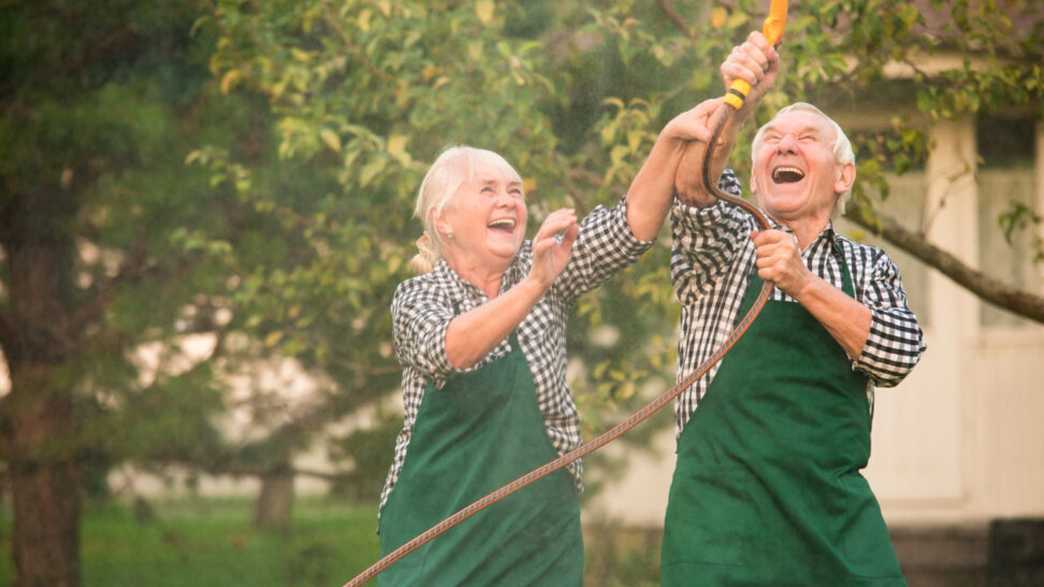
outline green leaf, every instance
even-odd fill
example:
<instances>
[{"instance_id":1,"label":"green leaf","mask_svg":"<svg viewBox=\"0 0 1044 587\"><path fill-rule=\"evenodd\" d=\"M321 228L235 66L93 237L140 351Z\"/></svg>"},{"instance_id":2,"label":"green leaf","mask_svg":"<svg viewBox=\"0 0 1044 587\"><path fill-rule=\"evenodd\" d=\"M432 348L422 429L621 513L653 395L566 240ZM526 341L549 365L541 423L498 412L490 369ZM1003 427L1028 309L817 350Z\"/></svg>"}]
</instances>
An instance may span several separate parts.
<instances>
[{"instance_id":1,"label":"green leaf","mask_svg":"<svg viewBox=\"0 0 1044 587\"><path fill-rule=\"evenodd\" d=\"M495 3L491 0L478 0L475 5L475 12L481 23L487 25L491 24L493 20L495 8Z\"/></svg>"},{"instance_id":2,"label":"green leaf","mask_svg":"<svg viewBox=\"0 0 1044 587\"><path fill-rule=\"evenodd\" d=\"M334 152L340 152L342 147L341 141L339 135L330 129L324 128L319 131L319 135L323 143Z\"/></svg>"},{"instance_id":3,"label":"green leaf","mask_svg":"<svg viewBox=\"0 0 1044 587\"><path fill-rule=\"evenodd\" d=\"M359 179L360 186L365 187L369 185L373 181L375 177L385 169L388 160L381 158L376 158L367 163L360 172Z\"/></svg>"}]
</instances>

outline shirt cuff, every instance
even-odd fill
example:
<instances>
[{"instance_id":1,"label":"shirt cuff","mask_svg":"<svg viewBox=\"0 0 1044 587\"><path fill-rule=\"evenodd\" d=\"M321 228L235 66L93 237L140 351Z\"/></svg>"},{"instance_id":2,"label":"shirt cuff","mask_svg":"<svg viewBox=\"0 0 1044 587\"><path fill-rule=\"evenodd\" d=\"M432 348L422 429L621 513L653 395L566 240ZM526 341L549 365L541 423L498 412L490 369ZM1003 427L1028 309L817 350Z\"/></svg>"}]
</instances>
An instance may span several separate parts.
<instances>
[{"instance_id":1,"label":"shirt cuff","mask_svg":"<svg viewBox=\"0 0 1044 587\"><path fill-rule=\"evenodd\" d=\"M868 375L875 384L880 387L891 387L897 385L908 374L916 360L911 362L909 357L903 354L901 349L894 348L894 343L889 343L889 332L893 331L887 313L871 307L871 318L870 331L858 357L852 361L852 369Z\"/></svg>"},{"instance_id":2,"label":"shirt cuff","mask_svg":"<svg viewBox=\"0 0 1044 587\"><path fill-rule=\"evenodd\" d=\"M432 347L423 353L429 363L426 367L431 378L433 384L436 389L442 389L449 375L455 371L449 361L446 346L446 340L449 326L453 317L436 324L431 335Z\"/></svg>"},{"instance_id":3,"label":"shirt cuff","mask_svg":"<svg viewBox=\"0 0 1044 587\"><path fill-rule=\"evenodd\" d=\"M726 203L720 200L709 206L703 207L688 204L676 198L673 207L672 211L676 219L688 227L696 229L706 228L720 223L726 212Z\"/></svg>"},{"instance_id":4,"label":"shirt cuff","mask_svg":"<svg viewBox=\"0 0 1044 587\"><path fill-rule=\"evenodd\" d=\"M636 237L633 233L627 218L628 201L625 195L611 211L613 221L609 224L613 240L620 246L619 253L632 260L636 260L654 244L656 240L643 240Z\"/></svg>"}]
</instances>

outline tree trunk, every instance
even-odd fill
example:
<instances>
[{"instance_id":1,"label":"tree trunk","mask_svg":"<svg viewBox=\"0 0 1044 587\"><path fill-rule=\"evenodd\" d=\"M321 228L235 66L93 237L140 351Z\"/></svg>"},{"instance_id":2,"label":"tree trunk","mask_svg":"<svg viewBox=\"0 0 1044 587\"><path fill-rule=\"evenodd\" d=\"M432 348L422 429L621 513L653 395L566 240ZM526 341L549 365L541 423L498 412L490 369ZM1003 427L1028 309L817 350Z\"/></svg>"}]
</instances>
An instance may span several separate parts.
<instances>
[{"instance_id":1,"label":"tree trunk","mask_svg":"<svg viewBox=\"0 0 1044 587\"><path fill-rule=\"evenodd\" d=\"M78 587L80 583L79 532L82 484L78 461L78 425L74 412L75 384L69 367L81 341L81 335L71 324L74 293L75 242L63 228L75 214L67 195L60 193L7 197L0 220L0 234L7 274L4 285L8 298L0 318L0 341L10 374L11 392L2 401L4 442L3 453L9 462L14 518L11 552L15 568L15 587Z\"/></svg>"},{"instance_id":2,"label":"tree trunk","mask_svg":"<svg viewBox=\"0 0 1044 587\"><path fill-rule=\"evenodd\" d=\"M43 366L23 367L12 366L12 392L8 399L10 463L10 475L14 514L12 545L16 587L77 587L80 583L79 552L79 535L81 488L80 470L74 458L75 452L67 441L74 426L72 403L68 394L55 393L50 389L48 368Z\"/></svg>"},{"instance_id":3,"label":"tree trunk","mask_svg":"<svg viewBox=\"0 0 1044 587\"><path fill-rule=\"evenodd\" d=\"M291 513L294 496L294 475L289 467L281 467L262 475L262 487L256 504L255 515L255 523L258 528L276 530L284 532L289 529Z\"/></svg>"}]
</instances>

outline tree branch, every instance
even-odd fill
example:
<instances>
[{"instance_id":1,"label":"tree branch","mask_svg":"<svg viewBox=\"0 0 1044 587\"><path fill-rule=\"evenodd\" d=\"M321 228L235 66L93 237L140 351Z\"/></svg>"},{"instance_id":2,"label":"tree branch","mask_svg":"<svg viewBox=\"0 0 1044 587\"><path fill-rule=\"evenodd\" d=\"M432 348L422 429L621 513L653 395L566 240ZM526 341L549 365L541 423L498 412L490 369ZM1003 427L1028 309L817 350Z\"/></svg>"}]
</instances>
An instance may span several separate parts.
<instances>
[{"instance_id":1,"label":"tree branch","mask_svg":"<svg viewBox=\"0 0 1044 587\"><path fill-rule=\"evenodd\" d=\"M329 3L324 2L325 14L324 22L329 25L340 38L349 52L361 62L372 75L385 82L389 83L395 81L393 77L386 72L377 68L372 64L372 60L367 57L365 50L354 43L352 36L347 33L341 25L333 8Z\"/></svg>"},{"instance_id":2,"label":"tree branch","mask_svg":"<svg viewBox=\"0 0 1044 587\"><path fill-rule=\"evenodd\" d=\"M1044 297L1011 286L970 267L956 257L930 243L921 235L903 227L891 217L869 211L863 206L853 205L845 213L843 217L880 236L946 276L983 300L1028 319L1044 324Z\"/></svg>"},{"instance_id":3,"label":"tree branch","mask_svg":"<svg viewBox=\"0 0 1044 587\"><path fill-rule=\"evenodd\" d=\"M674 8L672 0L657 0L656 4L664 14L682 34L693 41L698 40L695 32L689 27L684 18Z\"/></svg>"}]
</instances>

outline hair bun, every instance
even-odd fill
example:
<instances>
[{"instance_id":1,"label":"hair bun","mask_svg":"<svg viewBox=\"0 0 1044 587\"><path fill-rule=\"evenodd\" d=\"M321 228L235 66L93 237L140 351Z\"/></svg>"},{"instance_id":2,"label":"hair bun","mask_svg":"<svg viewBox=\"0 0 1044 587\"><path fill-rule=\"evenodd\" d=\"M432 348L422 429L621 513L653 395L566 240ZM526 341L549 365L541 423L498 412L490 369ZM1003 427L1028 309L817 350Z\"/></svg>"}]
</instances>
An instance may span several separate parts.
<instances>
[{"instance_id":1,"label":"hair bun","mask_svg":"<svg viewBox=\"0 0 1044 587\"><path fill-rule=\"evenodd\" d=\"M435 264L439 257L435 249L432 245L432 241L430 237L427 233L423 233L415 242L419 252L410 260L409 265L413 270L419 274L427 273L433 270Z\"/></svg>"}]
</instances>

